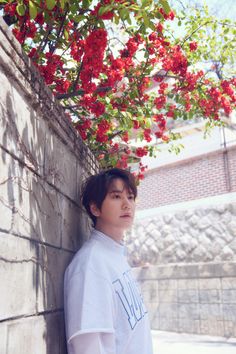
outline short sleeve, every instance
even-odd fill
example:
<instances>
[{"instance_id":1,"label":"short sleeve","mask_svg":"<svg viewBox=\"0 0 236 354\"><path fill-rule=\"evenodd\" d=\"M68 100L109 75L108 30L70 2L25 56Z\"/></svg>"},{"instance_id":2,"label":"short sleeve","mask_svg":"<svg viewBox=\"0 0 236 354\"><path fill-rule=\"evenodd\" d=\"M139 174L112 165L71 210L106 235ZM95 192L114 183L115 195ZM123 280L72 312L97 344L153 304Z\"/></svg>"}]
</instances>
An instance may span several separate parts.
<instances>
[{"instance_id":1,"label":"short sleeve","mask_svg":"<svg viewBox=\"0 0 236 354\"><path fill-rule=\"evenodd\" d=\"M72 274L66 272L64 286L64 300L65 318L67 337L67 341L69 341L75 336L87 333L114 333L114 311L115 311L113 294L111 285L108 280L104 278L91 269L87 268L86 270L80 270L79 272Z\"/></svg>"},{"instance_id":2,"label":"short sleeve","mask_svg":"<svg viewBox=\"0 0 236 354\"><path fill-rule=\"evenodd\" d=\"M68 344L68 354L116 354L115 343L115 339L114 334L108 333L88 333L84 334L81 334L77 335L72 338L71 339Z\"/></svg>"}]
</instances>

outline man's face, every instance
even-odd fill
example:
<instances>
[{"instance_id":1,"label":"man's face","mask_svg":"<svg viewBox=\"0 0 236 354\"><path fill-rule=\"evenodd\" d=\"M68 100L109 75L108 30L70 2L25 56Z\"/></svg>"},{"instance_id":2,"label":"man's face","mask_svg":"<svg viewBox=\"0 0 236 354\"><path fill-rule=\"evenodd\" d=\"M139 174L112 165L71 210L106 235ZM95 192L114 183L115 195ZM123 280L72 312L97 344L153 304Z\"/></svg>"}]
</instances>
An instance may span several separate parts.
<instances>
[{"instance_id":1,"label":"man's face","mask_svg":"<svg viewBox=\"0 0 236 354\"><path fill-rule=\"evenodd\" d=\"M133 222L135 209L135 201L134 196L131 190L128 190L122 179L117 178L113 181L110 186L107 194L103 202L100 211L96 206L94 214L97 218L97 222L96 226L101 227L107 232L117 230L118 233L122 232L127 229L131 227Z\"/></svg>"}]
</instances>

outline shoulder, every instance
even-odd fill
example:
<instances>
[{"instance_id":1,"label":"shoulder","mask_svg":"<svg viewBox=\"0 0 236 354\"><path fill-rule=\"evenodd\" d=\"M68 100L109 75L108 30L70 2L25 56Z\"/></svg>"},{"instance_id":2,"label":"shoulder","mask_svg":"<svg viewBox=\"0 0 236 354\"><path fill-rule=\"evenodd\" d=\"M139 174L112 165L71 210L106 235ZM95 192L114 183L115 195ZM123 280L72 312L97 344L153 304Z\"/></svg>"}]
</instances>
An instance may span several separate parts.
<instances>
[{"instance_id":1,"label":"shoulder","mask_svg":"<svg viewBox=\"0 0 236 354\"><path fill-rule=\"evenodd\" d=\"M107 272L106 271L107 268L106 263L106 250L102 247L100 243L93 239L89 239L91 240L86 241L79 251L75 255L66 270L65 275L66 280L72 279L72 278L77 275L81 276L87 273L91 273L100 277L105 277Z\"/></svg>"}]
</instances>

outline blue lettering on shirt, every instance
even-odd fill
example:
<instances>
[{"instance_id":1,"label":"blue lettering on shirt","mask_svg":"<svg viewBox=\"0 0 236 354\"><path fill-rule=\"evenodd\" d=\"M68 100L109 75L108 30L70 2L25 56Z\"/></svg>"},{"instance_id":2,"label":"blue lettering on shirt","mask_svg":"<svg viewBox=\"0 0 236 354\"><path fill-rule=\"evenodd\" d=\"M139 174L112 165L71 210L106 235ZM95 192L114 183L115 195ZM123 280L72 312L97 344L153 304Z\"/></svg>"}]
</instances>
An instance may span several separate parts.
<instances>
[{"instance_id":1,"label":"blue lettering on shirt","mask_svg":"<svg viewBox=\"0 0 236 354\"><path fill-rule=\"evenodd\" d=\"M132 330L140 320L144 317L147 312L144 305L142 297L133 279L130 275L130 270L126 271L128 272L123 273L123 278L115 280L113 283L116 293L127 315L127 319Z\"/></svg>"}]
</instances>

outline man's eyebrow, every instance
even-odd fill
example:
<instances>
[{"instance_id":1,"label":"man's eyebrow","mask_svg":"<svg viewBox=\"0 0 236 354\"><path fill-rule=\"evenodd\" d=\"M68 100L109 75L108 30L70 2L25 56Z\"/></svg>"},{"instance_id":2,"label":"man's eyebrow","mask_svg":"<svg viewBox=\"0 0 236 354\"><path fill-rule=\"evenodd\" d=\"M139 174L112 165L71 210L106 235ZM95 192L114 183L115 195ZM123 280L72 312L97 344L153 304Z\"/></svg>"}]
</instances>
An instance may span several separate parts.
<instances>
[{"instance_id":1,"label":"man's eyebrow","mask_svg":"<svg viewBox=\"0 0 236 354\"><path fill-rule=\"evenodd\" d=\"M123 191L124 190L119 190L113 189L108 192L109 193L122 193ZM128 191L128 194L133 195L135 194L131 191Z\"/></svg>"},{"instance_id":2,"label":"man's eyebrow","mask_svg":"<svg viewBox=\"0 0 236 354\"><path fill-rule=\"evenodd\" d=\"M120 190L113 189L108 192L110 193L121 193L124 191Z\"/></svg>"}]
</instances>

